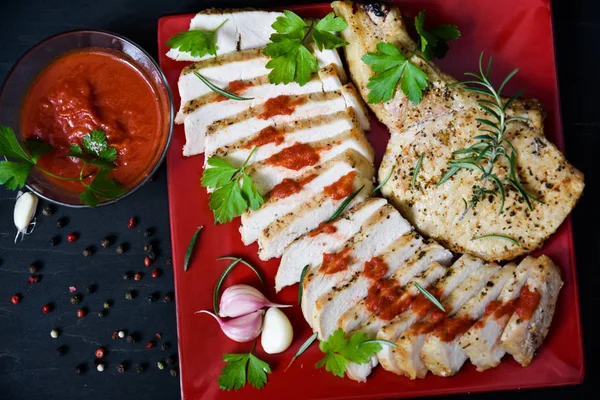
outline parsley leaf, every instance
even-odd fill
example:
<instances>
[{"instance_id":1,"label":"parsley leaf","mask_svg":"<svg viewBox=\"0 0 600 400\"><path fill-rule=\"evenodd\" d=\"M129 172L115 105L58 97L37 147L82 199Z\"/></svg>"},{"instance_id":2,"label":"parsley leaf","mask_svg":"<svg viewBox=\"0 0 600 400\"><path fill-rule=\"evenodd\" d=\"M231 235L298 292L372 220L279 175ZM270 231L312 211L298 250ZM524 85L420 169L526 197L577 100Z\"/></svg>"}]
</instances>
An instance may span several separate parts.
<instances>
[{"instance_id":1,"label":"parsley leaf","mask_svg":"<svg viewBox=\"0 0 600 400\"><path fill-rule=\"evenodd\" d=\"M248 162L256 150L256 146L250 153L243 165L239 169L231 165L226 161L215 157L208 158L208 166L204 171L201 180L201 185L216 190L210 194L209 201L209 207L213 212L216 223L226 223L231 221L235 217L240 215L249 208L256 210L264 203L264 199L258 191L251 178L245 171L245 167Z\"/></svg>"},{"instance_id":2,"label":"parsley leaf","mask_svg":"<svg viewBox=\"0 0 600 400\"><path fill-rule=\"evenodd\" d=\"M367 86L370 90L368 97L369 103L373 104L381 102L386 102L392 99L395 89L399 82L402 90L414 104L418 104L422 97L422 93L428 84L428 78L426 74L408 60L392 43L384 42L379 42L377 46L378 53L367 53L362 58L363 62L370 66L375 75L370 77Z\"/></svg>"},{"instance_id":3,"label":"parsley leaf","mask_svg":"<svg viewBox=\"0 0 600 400\"><path fill-rule=\"evenodd\" d=\"M429 32L424 30L425 11L421 11L415 19L415 27L418 34L419 34L421 51L426 60L432 60L434 57L439 59L444 58L449 48L447 41L459 38L461 34L456 25L445 24L435 28Z\"/></svg>"},{"instance_id":4,"label":"parsley leaf","mask_svg":"<svg viewBox=\"0 0 600 400\"><path fill-rule=\"evenodd\" d=\"M211 31L191 30L177 33L168 40L166 44L168 47L175 48L183 52L189 52L192 57L202 57L208 54L214 56L216 55L218 48L216 41L216 32L228 21L224 20L218 27Z\"/></svg>"},{"instance_id":5,"label":"parsley leaf","mask_svg":"<svg viewBox=\"0 0 600 400\"><path fill-rule=\"evenodd\" d=\"M227 364L222 370L218 382L221 389L226 390L238 390L248 382L254 387L258 389L263 388L267 381L267 374L272 373L269 365L255 356L251 353L245 354L225 354L222 358Z\"/></svg>"},{"instance_id":6,"label":"parsley leaf","mask_svg":"<svg viewBox=\"0 0 600 400\"><path fill-rule=\"evenodd\" d=\"M24 162L32 163L31 157L23 150L16 137L14 131L10 127L4 126L0 126L0 156L3 156Z\"/></svg>"},{"instance_id":7,"label":"parsley leaf","mask_svg":"<svg viewBox=\"0 0 600 400\"><path fill-rule=\"evenodd\" d=\"M39 139L28 139L23 142L23 145L28 152L30 156L33 163L37 163L38 159L45 154L50 152L54 149L50 144L46 143Z\"/></svg>"},{"instance_id":8,"label":"parsley leaf","mask_svg":"<svg viewBox=\"0 0 600 400\"><path fill-rule=\"evenodd\" d=\"M318 63L314 55L308 50L307 46L311 39L319 50L328 49L334 49L349 44L334 33L341 31L347 27L347 23L340 17L336 17L334 13L330 13L315 24L314 20L309 26L301 17L291 11L285 10L284 15L277 18L271 27L277 32L270 36L270 41L262 52L271 59L265 66L272 70L269 75L269 82L275 84L282 83L286 84L295 81L301 86L305 85L310 79L312 73L318 70Z\"/></svg>"},{"instance_id":9,"label":"parsley leaf","mask_svg":"<svg viewBox=\"0 0 600 400\"><path fill-rule=\"evenodd\" d=\"M17 162L1 161L0 164L0 185L4 185L9 190L17 190L22 188L25 184L28 176L33 166L33 164Z\"/></svg>"}]
</instances>

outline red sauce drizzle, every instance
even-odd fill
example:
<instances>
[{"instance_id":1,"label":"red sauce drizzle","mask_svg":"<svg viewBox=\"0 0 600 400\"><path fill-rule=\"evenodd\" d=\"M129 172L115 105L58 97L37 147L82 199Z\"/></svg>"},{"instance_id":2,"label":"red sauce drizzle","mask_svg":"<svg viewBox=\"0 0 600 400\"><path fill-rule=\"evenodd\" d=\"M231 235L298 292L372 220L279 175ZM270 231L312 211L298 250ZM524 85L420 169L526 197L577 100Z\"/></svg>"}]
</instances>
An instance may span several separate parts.
<instances>
[{"instance_id":1,"label":"red sauce drizzle","mask_svg":"<svg viewBox=\"0 0 600 400\"><path fill-rule=\"evenodd\" d=\"M516 300L513 300L503 303L497 300L494 300L489 303L484 312L483 318L478 321L475 326L479 328L483 327L484 321L488 316L493 315L493 318L499 319L507 315L510 315L514 312Z\"/></svg>"},{"instance_id":2,"label":"red sauce drizzle","mask_svg":"<svg viewBox=\"0 0 600 400\"><path fill-rule=\"evenodd\" d=\"M321 222L316 229L315 229L308 234L309 237L314 237L322 233L328 234L332 234L336 232L337 232L337 228L333 223Z\"/></svg>"},{"instance_id":3,"label":"red sauce drizzle","mask_svg":"<svg viewBox=\"0 0 600 400\"><path fill-rule=\"evenodd\" d=\"M303 99L294 99L290 96L285 95L281 95L274 98L267 100L264 105L264 109L263 113L259 114L256 118L263 119L268 119L275 116L280 115L291 115L294 111L297 106L305 102Z\"/></svg>"},{"instance_id":4,"label":"red sauce drizzle","mask_svg":"<svg viewBox=\"0 0 600 400\"><path fill-rule=\"evenodd\" d=\"M250 149L256 146L262 146L270 143L274 143L276 145L280 145L284 141L285 135L283 131L279 130L272 126L268 126L260 131L257 136L245 145L244 148L248 148Z\"/></svg>"},{"instance_id":5,"label":"red sauce drizzle","mask_svg":"<svg viewBox=\"0 0 600 400\"><path fill-rule=\"evenodd\" d=\"M374 280L378 280L382 279L385 275L388 269L387 264L381 259L377 257L373 257L370 261L365 262L364 269L362 274L366 277Z\"/></svg>"},{"instance_id":6,"label":"red sauce drizzle","mask_svg":"<svg viewBox=\"0 0 600 400\"><path fill-rule=\"evenodd\" d=\"M286 178L280 183L273 188L269 194L269 198L275 198L280 199L288 197L301 191L303 187L314 179L319 175L314 174L306 177L300 180L295 180Z\"/></svg>"},{"instance_id":7,"label":"red sauce drizzle","mask_svg":"<svg viewBox=\"0 0 600 400\"><path fill-rule=\"evenodd\" d=\"M342 177L332 184L324 188L324 193L329 196L334 200L338 200L343 199L351 195L353 191L353 183L356 175L356 171L352 171Z\"/></svg>"},{"instance_id":8,"label":"red sauce drizzle","mask_svg":"<svg viewBox=\"0 0 600 400\"><path fill-rule=\"evenodd\" d=\"M375 314L382 320L390 320L408 309L411 302L411 296L404 292L400 286L394 280L380 280L373 283L369 289L368 294L365 300L365 304L368 310Z\"/></svg>"},{"instance_id":9,"label":"red sauce drizzle","mask_svg":"<svg viewBox=\"0 0 600 400\"><path fill-rule=\"evenodd\" d=\"M273 155L264 162L267 164L278 166L297 171L307 166L315 165L320 160L319 151L307 144L301 143L295 143L295 144Z\"/></svg>"},{"instance_id":10,"label":"red sauce drizzle","mask_svg":"<svg viewBox=\"0 0 600 400\"><path fill-rule=\"evenodd\" d=\"M516 312L521 320L526 320L530 319L538 306L541 298L541 295L536 291L530 291L528 285L524 285L521 289L519 297L516 306Z\"/></svg>"},{"instance_id":11,"label":"red sauce drizzle","mask_svg":"<svg viewBox=\"0 0 600 400\"><path fill-rule=\"evenodd\" d=\"M438 325L440 323L446 318L446 315L447 314L436 308L423 320L414 324L411 329L413 332L417 332L419 334L426 334L432 332ZM433 305L432 303L432 307L436 307Z\"/></svg>"},{"instance_id":12,"label":"red sauce drizzle","mask_svg":"<svg viewBox=\"0 0 600 400\"><path fill-rule=\"evenodd\" d=\"M348 248L338 253L323 253L323 259L320 271L326 274L331 274L346 270L352 261L352 256L349 254L352 248Z\"/></svg>"},{"instance_id":13,"label":"red sauce drizzle","mask_svg":"<svg viewBox=\"0 0 600 400\"><path fill-rule=\"evenodd\" d=\"M434 329L435 333L442 341L446 342L453 341L455 338L464 333L474 324L475 320L465 317L463 318L447 318L440 324Z\"/></svg>"},{"instance_id":14,"label":"red sauce drizzle","mask_svg":"<svg viewBox=\"0 0 600 400\"><path fill-rule=\"evenodd\" d=\"M231 93L239 96L243 94L249 87L253 86L252 82L239 80L235 80L230 82L224 90ZM214 101L217 102L228 100L227 98L221 95L217 95Z\"/></svg>"}]
</instances>

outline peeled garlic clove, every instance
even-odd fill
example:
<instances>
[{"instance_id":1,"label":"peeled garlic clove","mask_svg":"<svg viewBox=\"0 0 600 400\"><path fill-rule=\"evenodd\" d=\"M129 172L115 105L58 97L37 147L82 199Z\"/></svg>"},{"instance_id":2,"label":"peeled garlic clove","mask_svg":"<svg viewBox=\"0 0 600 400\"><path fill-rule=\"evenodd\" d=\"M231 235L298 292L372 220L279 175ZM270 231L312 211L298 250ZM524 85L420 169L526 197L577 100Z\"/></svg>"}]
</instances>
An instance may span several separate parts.
<instances>
[{"instance_id":1,"label":"peeled garlic clove","mask_svg":"<svg viewBox=\"0 0 600 400\"><path fill-rule=\"evenodd\" d=\"M269 354L278 354L288 349L292 342L293 338L293 328L287 316L278 308L269 308L266 313L264 318L263 329L261 337L261 343L265 352Z\"/></svg>"},{"instance_id":2,"label":"peeled garlic clove","mask_svg":"<svg viewBox=\"0 0 600 400\"><path fill-rule=\"evenodd\" d=\"M237 317L251 313L266 307L291 307L291 305L281 305L272 303L258 290L252 286L241 284L231 286L224 291L221 297L219 308L219 317Z\"/></svg>"},{"instance_id":3,"label":"peeled garlic clove","mask_svg":"<svg viewBox=\"0 0 600 400\"><path fill-rule=\"evenodd\" d=\"M197 313L205 313L211 315L219 324L224 334L231 339L237 342L248 342L257 338L261 332L263 321L264 310L260 310L252 313L225 321L209 311L203 310L195 312Z\"/></svg>"},{"instance_id":4,"label":"peeled garlic clove","mask_svg":"<svg viewBox=\"0 0 600 400\"><path fill-rule=\"evenodd\" d=\"M17 229L17 233L15 239L15 243L19 240L19 236L23 237L25 234L32 233L27 231L31 225L35 226L35 222L31 222L35 214L38 202L38 198L35 194L28 192L24 193L19 191L15 204L13 216L14 222Z\"/></svg>"}]
</instances>

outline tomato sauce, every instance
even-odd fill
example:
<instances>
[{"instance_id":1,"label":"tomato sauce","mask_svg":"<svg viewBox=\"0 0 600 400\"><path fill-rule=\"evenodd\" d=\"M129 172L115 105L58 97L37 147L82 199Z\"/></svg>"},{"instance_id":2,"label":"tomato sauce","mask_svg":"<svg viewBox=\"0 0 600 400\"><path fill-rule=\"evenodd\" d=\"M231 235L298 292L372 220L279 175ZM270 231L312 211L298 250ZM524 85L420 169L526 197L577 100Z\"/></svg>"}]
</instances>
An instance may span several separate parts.
<instances>
[{"instance_id":1,"label":"tomato sauce","mask_svg":"<svg viewBox=\"0 0 600 400\"><path fill-rule=\"evenodd\" d=\"M295 143L295 144L269 157L265 162L265 164L278 166L297 171L305 167L314 165L319 161L320 157L318 150L305 143Z\"/></svg>"},{"instance_id":2,"label":"tomato sauce","mask_svg":"<svg viewBox=\"0 0 600 400\"><path fill-rule=\"evenodd\" d=\"M224 90L230 93L240 96L249 88L253 86L252 82L239 80L235 80L230 82ZM217 95L215 101L218 102L229 100L225 96Z\"/></svg>"},{"instance_id":3,"label":"tomato sauce","mask_svg":"<svg viewBox=\"0 0 600 400\"><path fill-rule=\"evenodd\" d=\"M514 312L516 300L513 300L503 303L497 300L494 300L489 303L484 312L483 318L478 321L475 325L480 328L484 326L484 320L491 315L494 319L499 319L505 316L510 315Z\"/></svg>"},{"instance_id":4,"label":"tomato sauce","mask_svg":"<svg viewBox=\"0 0 600 400\"><path fill-rule=\"evenodd\" d=\"M320 271L326 274L331 274L346 270L352 262L352 256L349 254L352 248L348 248L338 253L323 253L323 259L322 263L320 267Z\"/></svg>"},{"instance_id":5,"label":"tomato sauce","mask_svg":"<svg viewBox=\"0 0 600 400\"><path fill-rule=\"evenodd\" d=\"M263 129L259 132L255 138L248 142L244 147L249 149L253 148L257 146L262 146L270 143L274 143L275 145L279 145L285 140L285 135L283 131L276 128L272 126L270 126Z\"/></svg>"},{"instance_id":6,"label":"tomato sauce","mask_svg":"<svg viewBox=\"0 0 600 400\"><path fill-rule=\"evenodd\" d=\"M373 257L370 261L365 262L364 269L362 274L366 277L374 280L378 280L382 279L385 275L388 269L387 265L381 258L377 257Z\"/></svg>"},{"instance_id":7,"label":"tomato sauce","mask_svg":"<svg viewBox=\"0 0 600 400\"><path fill-rule=\"evenodd\" d=\"M521 320L529 320L537 308L539 304L541 297L540 293L534 290L534 291L529 290L529 285L525 285L521 288L519 297L517 301L516 308L516 312Z\"/></svg>"},{"instance_id":8,"label":"tomato sauce","mask_svg":"<svg viewBox=\"0 0 600 400\"><path fill-rule=\"evenodd\" d=\"M281 95L274 98L271 98L265 102L264 107L264 111L256 117L262 119L268 119L278 115L291 115L297 107L306 101L303 99L294 99L293 97L286 95Z\"/></svg>"},{"instance_id":9,"label":"tomato sauce","mask_svg":"<svg viewBox=\"0 0 600 400\"><path fill-rule=\"evenodd\" d=\"M452 341L469 330L470 328L475 322L474 320L467 317L461 318L447 318L440 324L435 328L434 333L436 335L443 341L446 342Z\"/></svg>"},{"instance_id":10,"label":"tomato sauce","mask_svg":"<svg viewBox=\"0 0 600 400\"><path fill-rule=\"evenodd\" d=\"M377 315L379 319L386 320L390 320L408 309L411 302L411 296L403 291L401 287L394 280L378 280L371 285L365 300L365 305L369 311Z\"/></svg>"},{"instance_id":11,"label":"tomato sauce","mask_svg":"<svg viewBox=\"0 0 600 400\"><path fill-rule=\"evenodd\" d=\"M411 330L419 334L426 334L432 332L438 325L440 323L446 318L446 315L447 314L436 308L423 320L416 323L411 327ZM434 307L432 303L433 308Z\"/></svg>"},{"instance_id":12,"label":"tomato sauce","mask_svg":"<svg viewBox=\"0 0 600 400\"><path fill-rule=\"evenodd\" d=\"M70 52L55 60L42 71L30 88L23 105L21 127L24 139L37 138L53 146L55 150L39 158L38 162L41 167L58 176L71 178L80 176L81 161L66 156L71 144L81 144L82 136L96 129L105 131L109 145L117 149L118 157L111 175L127 188L136 183L147 168L161 140L161 109L156 91L143 74L137 70L132 61L120 53L102 49L87 49ZM47 177L54 183L69 190L80 192L85 188L77 181L65 181Z\"/></svg>"},{"instance_id":13,"label":"tomato sauce","mask_svg":"<svg viewBox=\"0 0 600 400\"><path fill-rule=\"evenodd\" d=\"M351 172L342 177L338 180L332 184L324 188L324 193L330 197L334 200L338 200L346 198L352 194L353 190L353 185L356 174L356 171L351 171Z\"/></svg>"},{"instance_id":14,"label":"tomato sauce","mask_svg":"<svg viewBox=\"0 0 600 400\"><path fill-rule=\"evenodd\" d=\"M280 199L288 197L292 195L300 192L304 186L316 178L319 175L313 174L299 180L295 180L286 178L280 183L273 188L269 194L269 198L275 198Z\"/></svg>"},{"instance_id":15,"label":"tomato sauce","mask_svg":"<svg viewBox=\"0 0 600 400\"><path fill-rule=\"evenodd\" d=\"M322 233L327 234L332 234L336 232L337 232L337 227L331 223L323 222L321 222L316 229L312 230L308 235L310 237L314 237Z\"/></svg>"}]
</instances>

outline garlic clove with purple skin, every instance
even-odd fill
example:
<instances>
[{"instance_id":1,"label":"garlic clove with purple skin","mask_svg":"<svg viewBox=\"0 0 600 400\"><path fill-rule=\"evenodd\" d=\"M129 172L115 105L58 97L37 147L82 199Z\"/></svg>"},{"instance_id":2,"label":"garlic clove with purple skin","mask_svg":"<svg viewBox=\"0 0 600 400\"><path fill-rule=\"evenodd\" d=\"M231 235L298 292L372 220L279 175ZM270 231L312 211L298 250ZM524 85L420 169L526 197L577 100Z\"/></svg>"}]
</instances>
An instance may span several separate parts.
<instances>
[{"instance_id":1,"label":"garlic clove with purple skin","mask_svg":"<svg viewBox=\"0 0 600 400\"><path fill-rule=\"evenodd\" d=\"M219 324L223 333L231 339L237 342L248 342L254 340L260 335L262 328L264 311L260 310L235 318L225 321L209 311L205 310L195 312L198 313L205 313L211 315Z\"/></svg>"},{"instance_id":2,"label":"garlic clove with purple skin","mask_svg":"<svg viewBox=\"0 0 600 400\"><path fill-rule=\"evenodd\" d=\"M221 297L219 309L219 316L224 317L237 317L251 313L252 313L265 307L274 307L278 308L287 307L291 307L291 305L282 305L272 303L258 290L252 286L241 284L231 286L224 291Z\"/></svg>"}]
</instances>

